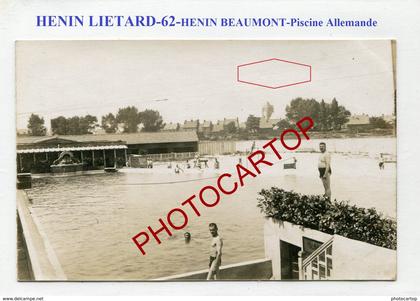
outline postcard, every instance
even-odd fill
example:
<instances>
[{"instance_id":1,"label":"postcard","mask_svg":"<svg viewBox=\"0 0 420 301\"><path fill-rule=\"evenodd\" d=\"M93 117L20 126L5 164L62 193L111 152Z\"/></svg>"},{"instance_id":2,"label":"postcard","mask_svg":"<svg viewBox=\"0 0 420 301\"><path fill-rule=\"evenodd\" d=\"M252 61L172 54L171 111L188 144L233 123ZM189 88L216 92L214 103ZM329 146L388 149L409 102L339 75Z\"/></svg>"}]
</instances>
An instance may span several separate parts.
<instances>
[{"instance_id":1,"label":"postcard","mask_svg":"<svg viewBox=\"0 0 420 301\"><path fill-rule=\"evenodd\" d=\"M117 281L336 280L395 280L397 271L396 166L396 42L391 40L73 40L16 41L16 119L17 225L18 281Z\"/></svg>"}]
</instances>

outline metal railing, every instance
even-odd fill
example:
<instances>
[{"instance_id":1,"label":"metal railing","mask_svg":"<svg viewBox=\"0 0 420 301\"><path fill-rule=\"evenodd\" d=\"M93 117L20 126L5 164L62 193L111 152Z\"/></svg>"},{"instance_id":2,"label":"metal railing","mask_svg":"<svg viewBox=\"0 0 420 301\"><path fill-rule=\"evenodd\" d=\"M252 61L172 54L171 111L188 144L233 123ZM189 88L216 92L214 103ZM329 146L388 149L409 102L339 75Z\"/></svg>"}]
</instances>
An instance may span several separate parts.
<instances>
[{"instance_id":1,"label":"metal railing","mask_svg":"<svg viewBox=\"0 0 420 301\"><path fill-rule=\"evenodd\" d=\"M185 160L189 160L194 158L198 153L199 152L182 152L176 153L172 152L173 153L148 154L146 155L133 155L136 156L140 156L149 159L156 162L157 161L170 161Z\"/></svg>"},{"instance_id":2,"label":"metal railing","mask_svg":"<svg viewBox=\"0 0 420 301\"><path fill-rule=\"evenodd\" d=\"M331 238L315 250L315 251L302 261L301 257L299 257L299 265L302 265L299 268L299 280L321 280L330 279L332 275L333 265L333 259L332 255L333 249L333 236Z\"/></svg>"}]
</instances>

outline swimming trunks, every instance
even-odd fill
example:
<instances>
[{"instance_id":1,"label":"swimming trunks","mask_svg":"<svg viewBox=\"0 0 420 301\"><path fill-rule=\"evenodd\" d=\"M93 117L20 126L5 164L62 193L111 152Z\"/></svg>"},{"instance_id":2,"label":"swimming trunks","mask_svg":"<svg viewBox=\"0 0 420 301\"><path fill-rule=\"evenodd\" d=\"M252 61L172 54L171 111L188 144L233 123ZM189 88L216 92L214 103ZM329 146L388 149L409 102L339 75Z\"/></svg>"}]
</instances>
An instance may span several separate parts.
<instances>
[{"instance_id":1,"label":"swimming trunks","mask_svg":"<svg viewBox=\"0 0 420 301\"><path fill-rule=\"evenodd\" d=\"M210 256L209 261L209 269L211 267L212 263L216 258L217 257ZM221 261L220 259L220 263L221 265Z\"/></svg>"},{"instance_id":2,"label":"swimming trunks","mask_svg":"<svg viewBox=\"0 0 420 301\"><path fill-rule=\"evenodd\" d=\"M326 168L318 168L321 179L324 175L326 170ZM332 172L331 168L329 168L329 174L333 173Z\"/></svg>"}]
</instances>

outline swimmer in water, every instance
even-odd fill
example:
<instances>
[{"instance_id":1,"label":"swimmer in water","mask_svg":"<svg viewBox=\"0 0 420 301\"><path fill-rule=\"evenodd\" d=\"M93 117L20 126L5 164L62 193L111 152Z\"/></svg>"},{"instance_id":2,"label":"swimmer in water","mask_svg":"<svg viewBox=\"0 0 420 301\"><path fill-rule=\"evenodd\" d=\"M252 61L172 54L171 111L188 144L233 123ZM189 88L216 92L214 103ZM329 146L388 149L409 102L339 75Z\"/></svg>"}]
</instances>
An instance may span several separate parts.
<instances>
[{"instance_id":1,"label":"swimmer in water","mask_svg":"<svg viewBox=\"0 0 420 301\"><path fill-rule=\"evenodd\" d=\"M185 232L184 235L185 243L188 244L190 243L191 239L191 234L189 232Z\"/></svg>"},{"instance_id":2,"label":"swimmer in water","mask_svg":"<svg viewBox=\"0 0 420 301\"><path fill-rule=\"evenodd\" d=\"M214 169L219 169L220 165L220 164L217 158L215 158L214 167Z\"/></svg>"},{"instance_id":3,"label":"swimmer in water","mask_svg":"<svg viewBox=\"0 0 420 301\"><path fill-rule=\"evenodd\" d=\"M181 170L183 173L183 169L178 166L180 165L176 164L175 169L174 168L175 173L179 174Z\"/></svg>"},{"instance_id":4,"label":"swimmer in water","mask_svg":"<svg viewBox=\"0 0 420 301\"><path fill-rule=\"evenodd\" d=\"M384 169L384 165L385 161L382 152L380 155L379 166L380 170L383 170Z\"/></svg>"}]
</instances>

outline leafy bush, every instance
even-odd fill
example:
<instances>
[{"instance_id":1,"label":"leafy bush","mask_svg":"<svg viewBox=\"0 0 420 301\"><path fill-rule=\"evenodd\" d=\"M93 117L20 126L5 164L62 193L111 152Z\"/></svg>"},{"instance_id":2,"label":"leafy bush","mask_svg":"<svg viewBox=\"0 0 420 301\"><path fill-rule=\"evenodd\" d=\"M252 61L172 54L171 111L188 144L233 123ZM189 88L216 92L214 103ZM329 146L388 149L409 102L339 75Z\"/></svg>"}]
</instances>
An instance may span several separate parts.
<instances>
[{"instance_id":1,"label":"leafy bush","mask_svg":"<svg viewBox=\"0 0 420 301\"><path fill-rule=\"evenodd\" d=\"M350 205L346 202L331 201L323 196L313 195L303 195L293 192L273 187L270 189L264 189L259 193L258 202L258 206L263 214L269 217L299 225L331 234L337 234L348 238L362 241L379 246L395 250L397 245L396 221L384 217L373 208L368 209Z\"/></svg>"}]
</instances>

